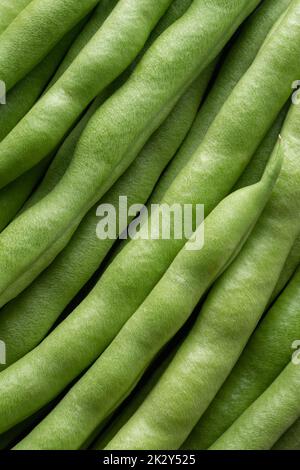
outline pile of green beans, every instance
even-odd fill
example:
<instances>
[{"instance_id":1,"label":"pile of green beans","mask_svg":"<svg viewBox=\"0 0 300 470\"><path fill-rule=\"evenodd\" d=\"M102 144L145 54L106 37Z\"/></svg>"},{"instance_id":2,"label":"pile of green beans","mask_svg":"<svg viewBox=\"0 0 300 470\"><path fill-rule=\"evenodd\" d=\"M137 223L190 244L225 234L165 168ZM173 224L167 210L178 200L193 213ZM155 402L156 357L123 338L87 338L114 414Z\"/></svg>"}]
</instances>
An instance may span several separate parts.
<instances>
[{"instance_id":1,"label":"pile of green beans","mask_svg":"<svg viewBox=\"0 0 300 470\"><path fill-rule=\"evenodd\" d=\"M49 195L13 222L0 236L0 243L4 250L0 255L0 261L6 269L0 273L0 305L4 305L26 287L55 257L67 243L70 237L87 211L93 206L134 159L145 142L166 117L184 90L212 60L246 15L258 2L253 0L224 7L217 6L214 1L195 0L185 14L162 34L149 49L130 78L93 116L78 142L72 163L59 183ZM86 60L87 55L85 51L94 45L102 31L110 37L114 33L114 39L119 36L121 27L116 20L128 0L120 1L110 16L111 22L106 21L103 26L64 74L39 103L45 103L51 91L59 87L77 66L82 66L82 57ZM38 148L26 145L13 132L18 130L18 126L10 134L14 150L7 143L8 136L2 144L9 152L9 158L3 158L0 144L0 175L5 174L1 170L1 162L7 161L11 169L16 156L20 165L13 164L13 171L29 161L38 154L41 146L39 141ZM39 244L31 244L31 249L24 252L26 237L23 227L31 226L30 240L34 236ZM152 4L151 15L147 15L147 22L152 20L157 7L161 14L160 2L155 2L156 7L153 11L153 2L147 0ZM142 1L129 0L137 5L135 9L144 11ZM107 47L102 39L106 59L112 68L112 60L107 54ZM122 14L121 22L126 31L132 26L130 22L125 22ZM224 16L224 8L227 13L227 23L223 21L221 30L218 23ZM22 156L20 163L15 143L20 144ZM142 35L145 40L145 29L141 23L137 21L137 28L142 29ZM295 48L294 30L290 27L291 39ZM28 119L38 110L35 106L27 115ZM140 36L130 28L130 33L134 35L135 43ZM50 150L49 142L53 139L53 127L46 146ZM120 124L129 130L125 133L120 131ZM24 160L24 149L31 152ZM37 144L38 133L34 132L34 140ZM118 45L116 53L123 56ZM284 95L290 87L284 86ZM109 40L110 47L114 49L114 44ZM28 130L28 124L23 120L23 124ZM47 109L47 124L49 117L49 109ZM199 21L205 27L199 28ZM55 122L55 129L61 129ZM114 32L118 26L118 36ZM64 102L65 113L68 108ZM294 80L294 71L290 71ZM22 258L17 255L22 251ZM166 59L161 61L161 55ZM31 122L30 130L34 127ZM289 57L293 56L289 50ZM285 67L284 74L287 80Z\"/></svg>"},{"instance_id":2,"label":"pile of green beans","mask_svg":"<svg viewBox=\"0 0 300 470\"><path fill-rule=\"evenodd\" d=\"M281 158L276 154L260 183L243 189L226 197L207 218L205 227L206 233L206 243L202 250L190 251L184 247L179 253L165 274L145 301L124 326L111 344L83 377L77 383L59 404L33 432L19 444L22 448L33 447L37 449L53 449L58 448L77 449L81 448L98 427L116 407L120 400L128 394L147 366L161 349L184 324L202 296L245 241L268 199L281 168ZM1 422L0 429L4 431L18 418L8 413L9 407L4 395L11 396L9 369L2 374L0 385L0 393L3 399L0 409ZM29 355L15 364L16 369L28 367ZM70 416L70 410L74 405L74 399L77 404L77 414L65 422L64 416ZM17 415L22 417L25 403L21 403ZM49 347L46 340L40 347L45 351ZM36 348L31 354L31 361L35 362ZM53 334L48 337L52 342L57 340ZM109 367L112 362L119 366L113 368ZM228 226L234 235L228 236ZM45 398L46 389L39 392ZM217 240L214 235L217 229L219 236ZM40 371L45 373L45 362ZM107 397L107 386L111 391ZM61 433L62 427L64 437L62 441ZM22 386L27 387L25 381ZM15 407L14 414L18 411Z\"/></svg>"},{"instance_id":3,"label":"pile of green beans","mask_svg":"<svg viewBox=\"0 0 300 470\"><path fill-rule=\"evenodd\" d=\"M180 455L208 450L299 450L300 383L300 0L1 0L0 5L0 450L91 450L113 456L115 451L176 451Z\"/></svg>"}]
</instances>

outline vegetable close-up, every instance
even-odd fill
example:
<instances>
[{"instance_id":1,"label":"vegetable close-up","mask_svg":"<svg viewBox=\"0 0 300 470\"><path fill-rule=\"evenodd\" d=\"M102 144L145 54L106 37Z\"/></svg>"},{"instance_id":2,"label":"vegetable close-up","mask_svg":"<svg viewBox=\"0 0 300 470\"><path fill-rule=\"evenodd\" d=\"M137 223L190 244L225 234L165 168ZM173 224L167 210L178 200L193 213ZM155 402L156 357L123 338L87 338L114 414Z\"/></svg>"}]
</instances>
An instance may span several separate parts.
<instances>
[{"instance_id":1,"label":"vegetable close-up","mask_svg":"<svg viewBox=\"0 0 300 470\"><path fill-rule=\"evenodd\" d=\"M22 451L79 451L106 464L125 464L132 468L142 463L194 464L223 451L268 451L269 456L300 449L300 0L0 0L0 457L24 455Z\"/></svg>"}]
</instances>

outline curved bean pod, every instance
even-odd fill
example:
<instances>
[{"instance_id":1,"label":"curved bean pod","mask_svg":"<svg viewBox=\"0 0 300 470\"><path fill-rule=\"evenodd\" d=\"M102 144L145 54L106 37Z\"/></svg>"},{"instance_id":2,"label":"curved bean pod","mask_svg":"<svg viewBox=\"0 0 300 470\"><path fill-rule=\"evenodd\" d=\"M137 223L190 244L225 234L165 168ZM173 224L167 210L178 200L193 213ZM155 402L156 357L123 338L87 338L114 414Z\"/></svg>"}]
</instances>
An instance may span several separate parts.
<instances>
[{"instance_id":1,"label":"curved bean pod","mask_svg":"<svg viewBox=\"0 0 300 470\"><path fill-rule=\"evenodd\" d=\"M42 93L70 46L72 42L78 34L84 23L81 22L61 40L57 46L48 54L45 59L41 62L8 93L6 99L6 105L0 107L0 141L2 141L32 107Z\"/></svg>"},{"instance_id":2,"label":"curved bean pod","mask_svg":"<svg viewBox=\"0 0 300 470\"><path fill-rule=\"evenodd\" d=\"M175 351L173 350L166 356L152 372L149 376L143 377L144 383L138 385L134 391L133 396L129 396L129 400L121 410L112 420L107 427L103 429L103 431L92 447L95 450L103 450L110 441L131 417L143 402L160 378L173 358ZM160 356L159 359L161 361Z\"/></svg>"},{"instance_id":3,"label":"curved bean pod","mask_svg":"<svg viewBox=\"0 0 300 470\"><path fill-rule=\"evenodd\" d=\"M157 186L151 199L152 202L160 202L168 189L176 177L189 161L203 140L209 128L234 88L253 62L268 33L272 27L291 2L291 0L266 0L260 6L245 22L232 46L227 54L212 88L200 110L190 131L186 139L181 148L165 172Z\"/></svg>"},{"instance_id":4,"label":"curved bean pod","mask_svg":"<svg viewBox=\"0 0 300 470\"><path fill-rule=\"evenodd\" d=\"M285 106L279 114L276 120L271 128L268 132L256 151L247 167L238 180L233 189L236 190L241 188L255 183L260 180L265 169L266 165L275 146L283 124L287 114L288 106Z\"/></svg>"},{"instance_id":5,"label":"curved bean pod","mask_svg":"<svg viewBox=\"0 0 300 470\"><path fill-rule=\"evenodd\" d=\"M16 180L0 190L0 232L4 229L17 214L40 180L46 171L49 164L49 159L46 159L41 162L35 167L20 177Z\"/></svg>"},{"instance_id":6,"label":"curved bean pod","mask_svg":"<svg viewBox=\"0 0 300 470\"><path fill-rule=\"evenodd\" d=\"M172 0L157 0L154 4L152 0L120 0L100 29L91 39L64 73L6 138L0 145L0 187L5 185L33 166L55 149L68 130L93 99L124 71L140 51L153 28L170 4ZM52 7L52 1L48 3ZM61 2L66 0L54 0Z\"/></svg>"},{"instance_id":7,"label":"curved bean pod","mask_svg":"<svg viewBox=\"0 0 300 470\"><path fill-rule=\"evenodd\" d=\"M207 289L224 268L229 259L240 249L260 214L269 197L281 167L281 158L275 154L261 182L231 195L221 202L207 218L205 224L205 243L202 249L190 250L185 247L181 250L165 274L133 316L129 319L120 332L96 362L68 393L54 410L19 445L18 448L69 449L76 449L81 447L118 405L130 392L144 371L162 348L184 324ZM26 392L20 402L20 392L15 396L13 411L6 400L12 397L10 382L5 376L8 372L21 378L26 371L17 370L22 361L28 371L28 359L34 361L35 375L44 372L40 362L42 350L37 347L31 357L27 356L0 375L1 417L0 426L7 426L11 422L12 416L25 411ZM77 413L72 416L70 409L74 409L75 401ZM198 233L195 233L190 241L196 241ZM46 382L39 377L40 386ZM44 394L40 391L36 390L39 396Z\"/></svg>"},{"instance_id":8,"label":"curved bean pod","mask_svg":"<svg viewBox=\"0 0 300 470\"><path fill-rule=\"evenodd\" d=\"M286 157L281 174L272 197L252 235L245 246L243 251L212 290L204 308L202 312L202 318L206 319L211 328L222 314L222 335L210 335L211 339L208 345L212 352L216 350L214 344L218 344L218 350L222 352L222 357L212 353L210 365L215 395L234 366L267 305L277 282L287 257L299 233L300 225L299 217L300 207L300 181L299 144L300 106L292 106L285 123L283 133L287 147ZM231 408L226 406L217 395L185 443L183 448L194 449L207 449L226 429L226 421L230 420ZM211 395L210 402L215 397ZM206 409L202 409L201 416Z\"/></svg>"},{"instance_id":9,"label":"curved bean pod","mask_svg":"<svg viewBox=\"0 0 300 470\"><path fill-rule=\"evenodd\" d=\"M295 273L297 268L300 264L300 236L298 236L289 254L282 271L278 281L271 298L269 303L272 303L276 298L283 290L289 281Z\"/></svg>"},{"instance_id":10,"label":"curved bean pod","mask_svg":"<svg viewBox=\"0 0 300 470\"><path fill-rule=\"evenodd\" d=\"M185 89L214 57L242 20L257 4L257 0L241 2L224 6L214 1L195 0L183 17L177 21L161 35L145 55L127 82L94 115L81 137L71 164L61 181L49 195L13 222L0 236L0 262L3 269L0 274L0 305L3 305L24 289L50 262L58 253L66 242L60 238L66 233L74 231L85 214L128 167L149 137L159 126L174 106ZM296 38L300 33L295 26L288 24L289 28L288 40L279 48L286 52L286 44L290 45L287 61L291 61L290 68L286 66L286 60L282 58L278 59L278 48L281 44L272 44L267 54L269 60L266 72L271 64L279 69L276 79L281 86L276 100L273 95L268 111L267 122L260 123L258 133L250 143L247 131L247 159L256 143L256 137L261 138L265 128L278 112L278 104L290 91L288 77L293 78L299 63L294 64L294 49L297 45ZM199 180L188 198L196 201L199 197ZM270 93L269 87L262 87L262 94L266 101ZM244 151L241 161L237 158L237 173L244 164ZM223 154L217 148L217 154L224 165ZM218 195L216 203L225 193L217 190ZM231 179L228 184L235 178L235 171L231 171ZM176 240L179 250L183 243ZM300 13L296 11L291 14L292 18ZM31 243L33 239L38 240L36 244ZM119 2L110 18L119 6ZM276 61L274 55L276 45Z\"/></svg>"},{"instance_id":11,"label":"curved bean pod","mask_svg":"<svg viewBox=\"0 0 300 470\"><path fill-rule=\"evenodd\" d=\"M19 14L32 0L2 0L0 6L0 35L8 26Z\"/></svg>"},{"instance_id":12,"label":"curved bean pod","mask_svg":"<svg viewBox=\"0 0 300 470\"><path fill-rule=\"evenodd\" d=\"M62 38L65 34L69 31L78 23L95 7L99 0L86 0L82 3L75 0L32 0L25 9L23 9L10 25L4 31L1 36L0 49L0 79L5 82L7 91L11 89L16 83L25 77L51 50Z\"/></svg>"},{"instance_id":13,"label":"curved bean pod","mask_svg":"<svg viewBox=\"0 0 300 470\"><path fill-rule=\"evenodd\" d=\"M6 342L7 356L7 362L6 366L0 366L0 370L4 369L36 346L45 336L64 309L97 269L113 244L114 240L99 240L96 236L96 227L99 220L96 216L96 211L99 204L111 204L118 209L119 196L128 196L128 205L145 203L151 193L156 182L165 166L175 153L188 131L196 114L202 96L209 78L208 72L195 81L179 101L167 119L150 139L131 166L102 199L91 210L83 220L67 246L44 273L20 295L1 310L0 319L0 339ZM51 174L43 187L43 191L50 190L62 169L61 165ZM120 229L125 230L126 225Z\"/></svg>"},{"instance_id":14,"label":"curved bean pod","mask_svg":"<svg viewBox=\"0 0 300 470\"><path fill-rule=\"evenodd\" d=\"M275 450L300 450L300 419L298 419L281 437L275 444L272 449Z\"/></svg>"},{"instance_id":15,"label":"curved bean pod","mask_svg":"<svg viewBox=\"0 0 300 470\"><path fill-rule=\"evenodd\" d=\"M300 366L290 363L271 385L234 423L210 448L210 450L269 450L286 430L300 417Z\"/></svg>"},{"instance_id":16,"label":"curved bean pod","mask_svg":"<svg viewBox=\"0 0 300 470\"><path fill-rule=\"evenodd\" d=\"M202 432L204 436L207 431L211 442L221 436L258 397L262 394L281 372L290 360L293 352L292 343L300 338L300 269L285 290L268 313L258 328L254 333L230 375L222 387L207 413L206 422L204 417L202 423ZM211 426L219 421L219 425L215 427L213 436L211 433Z\"/></svg>"},{"instance_id":17,"label":"curved bean pod","mask_svg":"<svg viewBox=\"0 0 300 470\"><path fill-rule=\"evenodd\" d=\"M74 41L67 54L50 83L48 89L60 78L76 58L83 49L98 31L115 7L119 0L101 0L95 11L76 40Z\"/></svg>"}]
</instances>

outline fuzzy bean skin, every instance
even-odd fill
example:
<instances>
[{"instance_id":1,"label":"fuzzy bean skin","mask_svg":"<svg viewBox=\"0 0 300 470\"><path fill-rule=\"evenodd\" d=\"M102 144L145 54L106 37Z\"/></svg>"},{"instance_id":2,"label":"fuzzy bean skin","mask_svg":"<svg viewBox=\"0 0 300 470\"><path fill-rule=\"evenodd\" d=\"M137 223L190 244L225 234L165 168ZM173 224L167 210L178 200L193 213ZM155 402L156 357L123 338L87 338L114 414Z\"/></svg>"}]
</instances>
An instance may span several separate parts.
<instances>
[{"instance_id":1,"label":"fuzzy bean skin","mask_svg":"<svg viewBox=\"0 0 300 470\"><path fill-rule=\"evenodd\" d=\"M26 202L23 208L23 211L28 209L40 201L52 191L62 178L70 164L74 155L76 147L84 129L95 112L106 100L114 92L114 87L110 86L101 93L99 95L88 109L84 115L67 137L62 144L55 155L41 183L36 190Z\"/></svg>"},{"instance_id":2,"label":"fuzzy bean skin","mask_svg":"<svg viewBox=\"0 0 300 470\"><path fill-rule=\"evenodd\" d=\"M1 0L0 9L0 35L8 26L19 14L32 0Z\"/></svg>"},{"instance_id":3,"label":"fuzzy bean skin","mask_svg":"<svg viewBox=\"0 0 300 470\"><path fill-rule=\"evenodd\" d=\"M0 205L1 209L0 214L0 231L2 231L11 221L17 214L20 209L46 171L50 161L47 159L38 164L38 165L1 190L0 191Z\"/></svg>"},{"instance_id":4,"label":"fuzzy bean skin","mask_svg":"<svg viewBox=\"0 0 300 470\"><path fill-rule=\"evenodd\" d=\"M271 128L268 132L250 161L245 170L238 180L233 189L236 190L241 188L255 183L260 180L265 169L266 165L275 146L283 124L287 114L288 108L286 105L279 114L276 120Z\"/></svg>"},{"instance_id":5,"label":"fuzzy bean skin","mask_svg":"<svg viewBox=\"0 0 300 470\"><path fill-rule=\"evenodd\" d=\"M47 55L45 59L41 62L8 93L6 99L6 105L0 107L0 142L4 139L32 107L42 93L70 46L72 42L80 31L83 25L81 22L61 40L53 50Z\"/></svg>"},{"instance_id":6,"label":"fuzzy bean skin","mask_svg":"<svg viewBox=\"0 0 300 470\"><path fill-rule=\"evenodd\" d=\"M254 333L230 375L218 394L210 409L210 415L215 422L219 419L220 425L212 439L216 439L231 426L256 399L268 388L289 362L293 352L291 348L294 341L300 338L300 270L287 287ZM206 430L205 421L202 422L204 435Z\"/></svg>"},{"instance_id":7,"label":"fuzzy bean skin","mask_svg":"<svg viewBox=\"0 0 300 470\"><path fill-rule=\"evenodd\" d=\"M244 189L231 195L219 204L206 220L205 225L206 242L201 249L191 251L183 247L165 274L144 302L124 326L114 340L95 363L70 391L48 417L23 440L18 448L51 449L79 449L118 405L130 392L146 369L161 349L176 333L184 324L202 296L209 286L222 270L230 258L234 256L249 233L267 201L280 170L281 160L277 155L272 161L261 183ZM4 399L3 390L9 391L2 381L0 385L0 396ZM73 410L75 401L77 413L72 416L71 407ZM1 423L7 422L8 414L5 419L1 412ZM9 369L1 374L3 378ZM14 414L17 408L14 400Z\"/></svg>"},{"instance_id":8,"label":"fuzzy bean skin","mask_svg":"<svg viewBox=\"0 0 300 470\"><path fill-rule=\"evenodd\" d=\"M298 419L280 438L275 444L272 449L275 450L300 450L300 419Z\"/></svg>"},{"instance_id":9,"label":"fuzzy bean skin","mask_svg":"<svg viewBox=\"0 0 300 470\"><path fill-rule=\"evenodd\" d=\"M63 74L68 68L76 58L78 55L98 31L115 7L119 0L100 0L100 2L90 19L78 37L73 43L66 56L61 64L58 69L49 86L53 85Z\"/></svg>"},{"instance_id":10,"label":"fuzzy bean skin","mask_svg":"<svg viewBox=\"0 0 300 470\"><path fill-rule=\"evenodd\" d=\"M195 0L185 15L161 35L145 55L129 79L97 112L90 121L78 144L74 158L63 178L53 191L39 203L23 214L0 235L0 263L5 269L0 275L1 306L24 289L49 263L61 250L64 242L58 239L66 232L72 232L89 209L111 186L118 177L126 170L146 141L166 117L188 85L203 69L207 62L211 61L245 16L257 5L257 0L250 1L224 7L212 1ZM287 75L294 77L294 64L290 69L284 69L285 80L279 99L291 90L286 85ZM268 111L268 120L272 118L272 109L277 108L278 100L272 96L273 103ZM276 63L279 69L278 80L282 79L282 67ZM198 200L199 181L197 181L197 197L193 196L191 200ZM293 50L289 49L288 63L293 57ZM289 28L294 40L295 29ZM265 130L262 124L259 134ZM37 244L32 243L33 239L38 240ZM220 18L222 18L222 28L220 28ZM225 23L223 13L227 14ZM296 45L293 40L292 48Z\"/></svg>"},{"instance_id":11,"label":"fuzzy bean skin","mask_svg":"<svg viewBox=\"0 0 300 470\"><path fill-rule=\"evenodd\" d=\"M257 225L239 257L234 262L212 290L202 311L202 318L206 320L209 328L215 327L217 333L212 335L207 347L216 352L210 353L211 359L209 366L211 368L213 389L216 394L234 366L254 329L268 304L270 297L277 282L286 259L298 235L300 226L299 220L300 206L300 166L298 157L300 114L300 106L292 106L283 129L284 140L287 146L286 151L286 156L281 174L270 201ZM226 406L218 394L204 415L205 408L201 410L202 417L183 446L187 449L207 449L226 429L226 420L230 420L231 408ZM221 314L223 319L219 327L214 324ZM202 326L203 334L207 331ZM222 331L221 338L217 331ZM216 351L215 344L219 344ZM212 394L210 401L214 398Z\"/></svg>"},{"instance_id":12,"label":"fuzzy bean skin","mask_svg":"<svg viewBox=\"0 0 300 470\"><path fill-rule=\"evenodd\" d=\"M254 60L269 31L280 16L287 8L292 0L268 0L263 2L259 8L246 20L239 33L235 41L229 50L212 88L200 110L190 131L180 150L167 169L156 188L152 197L152 202L160 202L168 189L176 177L191 158L203 140L209 128L234 88L249 68ZM257 178L259 180L263 170Z\"/></svg>"},{"instance_id":13,"label":"fuzzy bean skin","mask_svg":"<svg viewBox=\"0 0 300 470\"><path fill-rule=\"evenodd\" d=\"M210 448L210 450L269 450L286 430L300 417L300 367L291 362L270 386L233 424Z\"/></svg>"},{"instance_id":14,"label":"fuzzy bean skin","mask_svg":"<svg viewBox=\"0 0 300 470\"><path fill-rule=\"evenodd\" d=\"M296 270L300 264L300 234L294 244L289 254L282 271L276 286L270 300L271 304L283 290L296 271Z\"/></svg>"},{"instance_id":15,"label":"fuzzy bean skin","mask_svg":"<svg viewBox=\"0 0 300 470\"><path fill-rule=\"evenodd\" d=\"M137 158L99 203L94 206L81 223L70 242L67 246L44 273L20 295L2 309L0 316L0 339L6 342L7 350L7 362L6 366L0 366L0 370L5 368L34 348L45 336L64 309L97 269L113 244L115 240L99 240L96 236L96 227L99 220L96 216L96 211L99 204L111 204L117 208L120 196L128 196L128 205L145 203L150 195L159 176L180 145L188 131L196 114L202 96L209 78L208 72L196 80L179 101L167 119L150 139ZM49 190L58 176L56 171L47 182L46 189ZM121 230L125 230L126 224Z\"/></svg>"},{"instance_id":16,"label":"fuzzy bean skin","mask_svg":"<svg viewBox=\"0 0 300 470\"><path fill-rule=\"evenodd\" d=\"M147 378L143 377L142 379L144 383L138 385L134 391L132 396L129 396L128 403L125 403L120 412L117 412L117 414L103 431L93 445L93 450L103 450L106 446L131 417L139 407L159 380L174 356L176 349L173 349L152 372Z\"/></svg>"},{"instance_id":17,"label":"fuzzy bean skin","mask_svg":"<svg viewBox=\"0 0 300 470\"><path fill-rule=\"evenodd\" d=\"M68 130L93 99L124 71L140 51L153 28L167 8L172 0L157 0L154 4L152 0L120 0L117 5L102 26L83 49L66 71L6 138L0 145L0 186L4 186L42 159L55 149Z\"/></svg>"},{"instance_id":18,"label":"fuzzy bean skin","mask_svg":"<svg viewBox=\"0 0 300 470\"><path fill-rule=\"evenodd\" d=\"M6 89L9 90L28 74L51 50L62 38L65 34L69 31L87 15L97 4L99 0L85 0L83 3L76 0L33 0L20 13L1 35L0 52L0 79L4 81L6 85Z\"/></svg>"}]
</instances>

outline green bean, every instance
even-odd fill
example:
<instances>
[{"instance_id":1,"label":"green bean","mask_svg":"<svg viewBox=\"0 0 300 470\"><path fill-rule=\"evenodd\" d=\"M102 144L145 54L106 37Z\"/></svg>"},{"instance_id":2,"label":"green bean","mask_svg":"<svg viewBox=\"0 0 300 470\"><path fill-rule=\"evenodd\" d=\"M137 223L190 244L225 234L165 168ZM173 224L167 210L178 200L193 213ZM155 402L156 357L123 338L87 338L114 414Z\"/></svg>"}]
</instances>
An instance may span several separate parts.
<instances>
[{"instance_id":1,"label":"green bean","mask_svg":"<svg viewBox=\"0 0 300 470\"><path fill-rule=\"evenodd\" d=\"M127 322L113 341L90 369L65 396L56 408L19 445L18 448L76 449L81 447L124 398L128 395L147 367L161 349L176 333L184 324L202 296L210 285L223 269L229 259L240 249L260 214L269 197L281 167L281 151L271 161L261 182L256 185L241 190L227 197L207 218L205 224L205 243L202 249L190 251L186 245L179 253L165 274L144 302ZM5 406L4 394L9 393L9 381L5 380L6 387L2 379L0 386L0 392L4 414L1 407L1 426L7 426L11 419L7 411L10 407ZM195 242L200 233L196 232L187 243ZM74 399L76 403L76 414L70 413L70 408L74 409ZM36 349L32 357L37 354L40 362L41 352ZM1 374L4 380L9 369ZM14 400L14 410L12 414L16 414L16 404ZM28 368L28 356L24 360ZM197 230L202 233L202 226ZM22 358L17 364L21 364ZM26 408L23 403L22 409Z\"/></svg>"},{"instance_id":2,"label":"green bean","mask_svg":"<svg viewBox=\"0 0 300 470\"><path fill-rule=\"evenodd\" d=\"M129 205L146 202L162 170L174 154L189 130L196 113L210 75L208 70L192 84L177 104L164 123L149 140L135 161L104 197L88 214L84 219L68 245L44 273L20 295L2 309L0 317L0 339L5 342L7 351L7 362L5 366L0 366L0 370L5 368L34 348L45 336L64 309L97 269L113 244L115 240L99 240L95 237L98 220L96 213L98 204L111 204L117 208L120 196L127 196ZM56 164L42 189L42 193L51 189L62 170L61 157L69 157L73 152L65 153L65 147ZM70 142L67 142L67 150L69 150ZM126 225L118 229L124 230ZM38 191L38 197L43 196Z\"/></svg>"},{"instance_id":3,"label":"green bean","mask_svg":"<svg viewBox=\"0 0 300 470\"><path fill-rule=\"evenodd\" d=\"M45 159L32 169L4 188L0 190L0 205L1 209L0 214L0 232L4 229L16 215L39 181L47 169L49 163L49 159Z\"/></svg>"},{"instance_id":4,"label":"green bean","mask_svg":"<svg viewBox=\"0 0 300 470\"><path fill-rule=\"evenodd\" d=\"M259 146L245 170L238 180L233 189L236 190L259 181L265 169L267 163L274 148L281 130L288 111L288 107L286 105L279 114L275 122Z\"/></svg>"},{"instance_id":5,"label":"green bean","mask_svg":"<svg viewBox=\"0 0 300 470\"><path fill-rule=\"evenodd\" d=\"M50 193L63 176L71 161L79 139L90 118L103 102L126 81L130 73L130 69L127 69L113 84L102 92L93 103L76 127L62 145L47 173L42 183L26 204L26 208L31 206ZM144 54L158 36L173 23L183 15L191 4L192 0L175 0L161 19L150 35L141 53L139 58ZM76 42L64 61L61 68L67 68L70 62L82 47L83 43L87 41L93 33L96 27L104 20L104 16L108 14L112 7L112 2L108 0L101 3L101 8L98 8L94 16ZM203 73L202 82L204 83L199 84L199 92L203 93L212 72L212 65ZM61 75L61 69L57 72ZM131 65L131 70L135 66Z\"/></svg>"},{"instance_id":6,"label":"green bean","mask_svg":"<svg viewBox=\"0 0 300 470\"><path fill-rule=\"evenodd\" d=\"M280 16L287 8L292 0L265 0L261 5L246 21L226 56L213 86L205 102L202 106L188 135L180 150L167 169L156 188L151 200L153 202L160 202L168 189L178 174L183 169L203 140L210 126L234 88L239 81L249 68L256 56L269 31Z\"/></svg>"},{"instance_id":7,"label":"green bean","mask_svg":"<svg viewBox=\"0 0 300 470\"><path fill-rule=\"evenodd\" d=\"M117 433L131 417L150 393L174 357L175 354L182 342L194 322L193 316L159 355L151 365L134 391L122 405L118 410L106 427L104 427L98 438L93 444L92 449L97 450L102 450L112 439Z\"/></svg>"},{"instance_id":8,"label":"green bean","mask_svg":"<svg viewBox=\"0 0 300 470\"><path fill-rule=\"evenodd\" d=\"M270 386L233 424L210 448L210 450L269 450L286 430L300 417L300 367L291 362Z\"/></svg>"},{"instance_id":9,"label":"green bean","mask_svg":"<svg viewBox=\"0 0 300 470\"><path fill-rule=\"evenodd\" d=\"M209 410L213 410L216 400L212 401L237 360L264 310L285 259L285 254L292 243L293 233L295 238L299 224L300 195L299 186L300 168L298 156L300 109L296 109L299 118L294 123L291 112L284 133L287 144L287 153L282 172L271 199L246 244L240 254L214 286L210 292L193 329L162 378L137 412L108 445L107 449L176 449L183 443L199 419L203 415L188 439L182 444L185 449L206 449L214 440L216 432L223 431L223 426L226 421L226 412L230 415L232 403L223 402L222 412L215 416ZM275 341L272 348L278 347Z\"/></svg>"},{"instance_id":10,"label":"green bean","mask_svg":"<svg viewBox=\"0 0 300 470\"><path fill-rule=\"evenodd\" d=\"M215 395L228 376L237 360L265 309L279 277L287 256L299 232L300 226L299 218L300 202L300 168L298 154L300 114L300 106L292 106L283 129L283 133L287 146L287 157L284 163L282 173L271 199L260 221L240 256L231 266L212 290L201 315L202 321L202 331L210 338L207 348L211 347L211 353L207 352ZM231 408L224 405L220 392L202 417L185 443L184 448L206 449L226 430L226 421L231 412ZM210 328L215 326L217 332L209 335L203 324L206 320ZM217 357L218 351L222 351L221 357ZM219 325L215 325L215 318L219 321ZM206 410L201 408L201 415ZM210 402L215 396L210 396ZM219 345L215 351L215 344ZM223 335L218 334L220 330Z\"/></svg>"},{"instance_id":11,"label":"green bean","mask_svg":"<svg viewBox=\"0 0 300 470\"><path fill-rule=\"evenodd\" d=\"M110 441L131 417L139 407L158 381L161 376L164 372L174 356L176 350L174 347L164 358L159 357L157 361L155 361L154 368L142 378L142 383L137 386L132 395L128 397L128 401L124 403L123 408L114 416L112 420L106 428L104 428L98 439L94 443L92 447L95 450L103 450Z\"/></svg>"},{"instance_id":12,"label":"green bean","mask_svg":"<svg viewBox=\"0 0 300 470\"><path fill-rule=\"evenodd\" d=\"M19 14L32 0L2 0L0 6L0 35L8 26Z\"/></svg>"},{"instance_id":13,"label":"green bean","mask_svg":"<svg viewBox=\"0 0 300 470\"><path fill-rule=\"evenodd\" d=\"M207 447L211 444L229 428L240 415L262 394L281 372L290 360L292 352L291 348L294 341L300 338L299 304L300 300L300 269L283 293L268 313L251 338L239 360L208 411L206 421L203 417L201 432L205 437Z\"/></svg>"},{"instance_id":14,"label":"green bean","mask_svg":"<svg viewBox=\"0 0 300 470\"><path fill-rule=\"evenodd\" d=\"M298 236L289 254L282 271L278 281L271 298L269 303L272 303L276 298L283 290L287 284L294 274L297 268L300 264L300 236Z\"/></svg>"},{"instance_id":15,"label":"green bean","mask_svg":"<svg viewBox=\"0 0 300 470\"><path fill-rule=\"evenodd\" d=\"M300 419L298 419L280 438L275 444L272 449L275 450L300 450Z\"/></svg>"},{"instance_id":16,"label":"green bean","mask_svg":"<svg viewBox=\"0 0 300 470\"><path fill-rule=\"evenodd\" d=\"M100 2L92 16L81 33L72 45L63 61L59 67L48 88L54 84L64 73L76 58L78 55L98 31L115 7L119 0L100 0Z\"/></svg>"},{"instance_id":17,"label":"green bean","mask_svg":"<svg viewBox=\"0 0 300 470\"><path fill-rule=\"evenodd\" d=\"M6 99L6 105L0 107L0 141L2 141L32 107L42 93L70 46L72 42L79 32L83 25L83 21L70 31L48 55L45 59L41 62L8 93Z\"/></svg>"},{"instance_id":18,"label":"green bean","mask_svg":"<svg viewBox=\"0 0 300 470\"><path fill-rule=\"evenodd\" d=\"M83 3L76 0L33 0L19 14L1 35L0 50L0 78L5 83L7 92L29 73L51 50L62 38L65 34L69 31L87 15L96 5L99 0L85 0Z\"/></svg>"},{"instance_id":19,"label":"green bean","mask_svg":"<svg viewBox=\"0 0 300 470\"><path fill-rule=\"evenodd\" d=\"M166 117L185 89L214 57L242 20L257 4L256 0L225 6L202 0L195 0L187 13L159 37L143 58L129 80L99 109L90 121L79 142L72 162L61 181L49 195L21 216L1 233L0 240L1 247L0 262L4 269L0 274L1 306L17 295L44 269L63 247L65 241L59 240L63 234L74 231L79 222L94 203L110 188L113 183L128 167L146 141ZM275 61L273 43L267 51L269 65L276 66L279 71L276 77L280 90L268 109L267 122L262 122L250 145L247 131L247 159L256 143L279 111L277 102L286 101L290 88L288 84L290 79L294 79L297 67L294 63L295 46L298 32L293 23L289 30L287 41L276 41L276 59ZM292 67L287 67L285 58L283 71L282 55L278 61L278 49L286 51L286 46L291 40L287 60ZM269 87L262 87L262 95L265 100L271 95ZM245 163L243 151L242 163L236 158L239 173ZM197 197L191 192L191 200L199 198L199 184L197 180ZM224 192L218 191L218 198L222 199ZM235 179L235 172L231 170L231 178ZM264 121L265 115L262 111L260 118ZM114 11L119 10L120 1ZM132 32L132 18L129 26ZM291 17L298 13L292 11ZM183 241L176 244L183 246ZM32 244L33 238L38 242ZM225 175L222 169L222 180Z\"/></svg>"},{"instance_id":20,"label":"green bean","mask_svg":"<svg viewBox=\"0 0 300 470\"><path fill-rule=\"evenodd\" d=\"M120 0L117 5L98 31L81 51L65 72L5 139L0 145L0 183L2 187L37 163L55 149L66 133L93 99L125 70L142 48L151 31L171 2L171 0L157 0L154 4L152 0ZM97 3L97 0L89 0L83 4ZM53 0L48 2L52 12ZM131 46L123 47L124 43ZM61 2L66 0L54 0Z\"/></svg>"}]
</instances>

